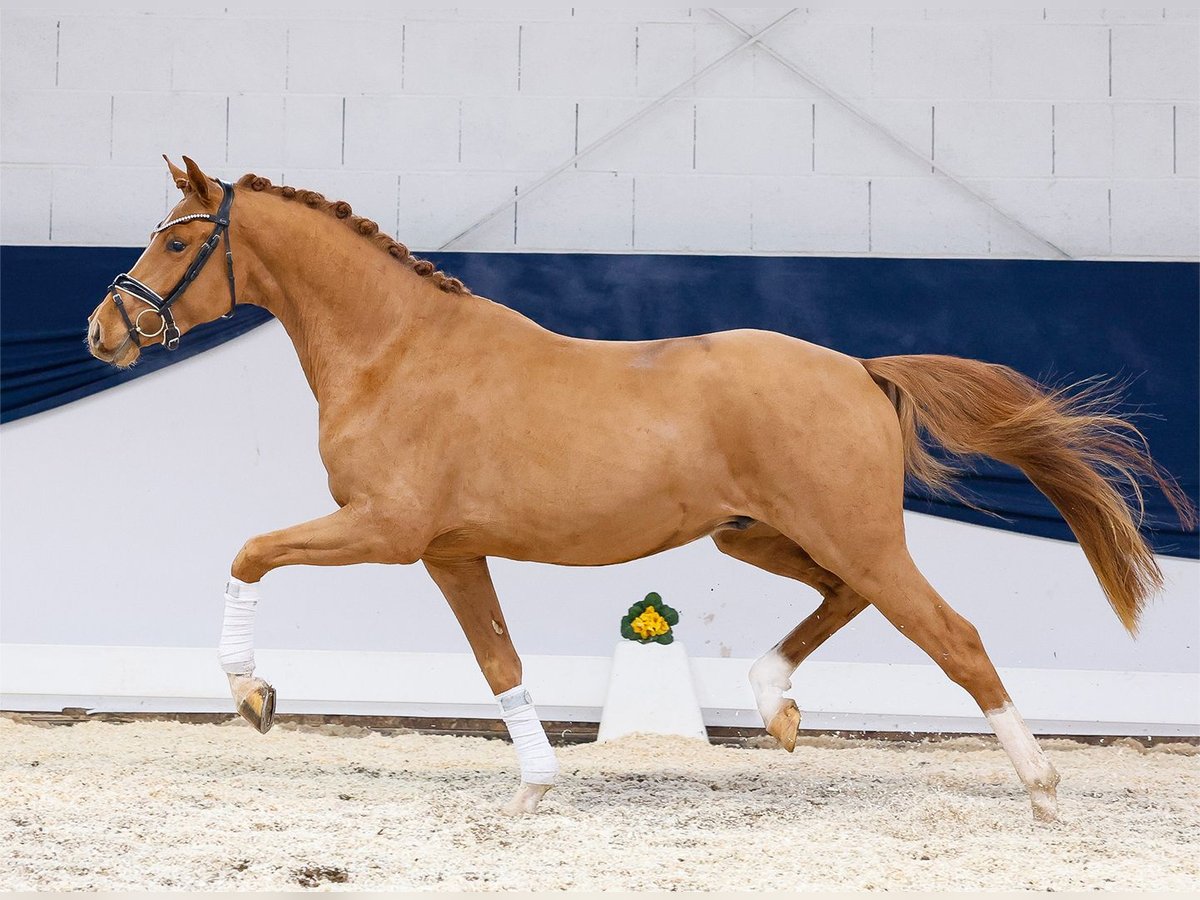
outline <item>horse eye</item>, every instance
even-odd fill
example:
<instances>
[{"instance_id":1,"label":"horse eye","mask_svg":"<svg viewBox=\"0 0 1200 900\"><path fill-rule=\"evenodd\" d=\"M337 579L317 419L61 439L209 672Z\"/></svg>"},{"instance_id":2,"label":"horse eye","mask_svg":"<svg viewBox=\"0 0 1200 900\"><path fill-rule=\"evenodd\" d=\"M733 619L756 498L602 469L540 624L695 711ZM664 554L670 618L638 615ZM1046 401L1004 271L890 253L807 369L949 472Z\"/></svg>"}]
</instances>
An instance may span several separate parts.
<instances>
[{"instance_id":1,"label":"horse eye","mask_svg":"<svg viewBox=\"0 0 1200 900\"><path fill-rule=\"evenodd\" d=\"M185 248L185 243L176 239L168 242L167 249L172 252L182 252Z\"/></svg>"}]
</instances>

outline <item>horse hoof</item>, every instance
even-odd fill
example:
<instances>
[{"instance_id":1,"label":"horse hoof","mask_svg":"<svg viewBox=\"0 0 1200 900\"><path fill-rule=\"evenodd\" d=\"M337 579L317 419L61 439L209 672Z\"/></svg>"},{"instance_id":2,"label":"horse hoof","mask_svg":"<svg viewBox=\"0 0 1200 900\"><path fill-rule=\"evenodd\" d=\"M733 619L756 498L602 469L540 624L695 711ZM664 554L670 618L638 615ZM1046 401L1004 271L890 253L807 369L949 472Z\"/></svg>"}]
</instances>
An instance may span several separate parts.
<instances>
[{"instance_id":1,"label":"horse hoof","mask_svg":"<svg viewBox=\"0 0 1200 900\"><path fill-rule=\"evenodd\" d=\"M244 675L229 675L229 681L238 713L261 734L267 733L273 725L276 703L276 691L271 685L261 679Z\"/></svg>"},{"instance_id":2,"label":"horse hoof","mask_svg":"<svg viewBox=\"0 0 1200 900\"><path fill-rule=\"evenodd\" d=\"M1055 788L1036 790L1030 793L1034 820L1043 823L1052 823L1058 821L1058 806Z\"/></svg>"},{"instance_id":3,"label":"horse hoof","mask_svg":"<svg viewBox=\"0 0 1200 900\"><path fill-rule=\"evenodd\" d=\"M798 730L801 719L801 715L794 701L785 697L783 708L775 715L767 726L767 732L772 736L789 752L793 751L796 743Z\"/></svg>"},{"instance_id":4,"label":"horse hoof","mask_svg":"<svg viewBox=\"0 0 1200 900\"><path fill-rule=\"evenodd\" d=\"M532 784L523 782L512 800L501 809L503 813L510 816L520 816L535 813L541 799L552 786L547 784Z\"/></svg>"}]
</instances>

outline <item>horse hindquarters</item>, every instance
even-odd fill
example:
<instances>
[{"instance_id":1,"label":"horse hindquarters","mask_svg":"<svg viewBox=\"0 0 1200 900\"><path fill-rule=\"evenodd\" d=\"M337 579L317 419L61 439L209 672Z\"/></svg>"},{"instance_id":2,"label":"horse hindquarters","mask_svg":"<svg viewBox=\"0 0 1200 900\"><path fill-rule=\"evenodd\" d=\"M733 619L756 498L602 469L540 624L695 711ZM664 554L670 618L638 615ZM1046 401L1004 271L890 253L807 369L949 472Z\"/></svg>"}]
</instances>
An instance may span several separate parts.
<instances>
[{"instance_id":1,"label":"horse hindquarters","mask_svg":"<svg viewBox=\"0 0 1200 900\"><path fill-rule=\"evenodd\" d=\"M1057 814L1055 789L1059 778L1017 713L973 626L946 603L916 568L907 550L903 522L904 440L896 408L860 367L857 376L842 382L851 412L839 417L826 414L819 424L815 419L805 424L833 430L819 457L784 459L784 463L794 466L807 490L803 496L783 496L771 504L769 523L845 586L848 597L859 596L878 608L890 622L931 657L950 679L968 691L987 717L1030 795L1036 819L1053 820ZM773 483L782 483L783 471L776 465Z\"/></svg>"}]
</instances>

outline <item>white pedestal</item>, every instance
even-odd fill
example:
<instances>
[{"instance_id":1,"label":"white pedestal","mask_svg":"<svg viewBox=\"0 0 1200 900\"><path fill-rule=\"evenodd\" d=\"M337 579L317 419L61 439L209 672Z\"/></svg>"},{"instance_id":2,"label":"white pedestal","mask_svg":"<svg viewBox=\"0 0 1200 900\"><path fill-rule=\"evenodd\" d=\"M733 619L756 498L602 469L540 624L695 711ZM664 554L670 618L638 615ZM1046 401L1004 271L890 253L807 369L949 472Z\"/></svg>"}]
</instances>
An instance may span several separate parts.
<instances>
[{"instance_id":1,"label":"white pedestal","mask_svg":"<svg viewBox=\"0 0 1200 900\"><path fill-rule=\"evenodd\" d=\"M598 741L613 740L635 732L674 735L708 739L696 695L685 647L678 641L665 645L621 640L615 648L608 690L597 737Z\"/></svg>"}]
</instances>

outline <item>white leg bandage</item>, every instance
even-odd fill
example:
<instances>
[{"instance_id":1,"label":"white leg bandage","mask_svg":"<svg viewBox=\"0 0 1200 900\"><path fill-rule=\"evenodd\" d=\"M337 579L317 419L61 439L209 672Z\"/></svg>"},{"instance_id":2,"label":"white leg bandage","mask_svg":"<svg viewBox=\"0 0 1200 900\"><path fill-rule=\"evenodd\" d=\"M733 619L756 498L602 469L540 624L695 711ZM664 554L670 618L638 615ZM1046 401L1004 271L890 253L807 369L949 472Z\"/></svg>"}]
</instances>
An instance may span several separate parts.
<instances>
[{"instance_id":1,"label":"white leg bandage","mask_svg":"<svg viewBox=\"0 0 1200 900\"><path fill-rule=\"evenodd\" d=\"M517 752L523 783L553 785L558 771L558 763L540 722L528 691L521 684L496 696L501 712Z\"/></svg>"},{"instance_id":2,"label":"white leg bandage","mask_svg":"<svg viewBox=\"0 0 1200 900\"><path fill-rule=\"evenodd\" d=\"M259 597L257 584L248 584L232 577L226 586L224 620L218 654L222 669L229 674L251 674L255 668L254 651L254 628L256 608Z\"/></svg>"}]
</instances>

